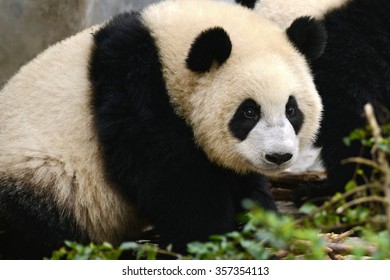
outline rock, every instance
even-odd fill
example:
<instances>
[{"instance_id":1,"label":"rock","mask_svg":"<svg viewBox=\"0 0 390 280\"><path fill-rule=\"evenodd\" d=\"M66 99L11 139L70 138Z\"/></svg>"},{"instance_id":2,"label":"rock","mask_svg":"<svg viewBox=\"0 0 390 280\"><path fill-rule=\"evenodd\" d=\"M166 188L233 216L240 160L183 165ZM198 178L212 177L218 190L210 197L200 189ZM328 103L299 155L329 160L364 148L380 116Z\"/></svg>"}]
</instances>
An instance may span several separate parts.
<instances>
[{"instance_id":1,"label":"rock","mask_svg":"<svg viewBox=\"0 0 390 280\"><path fill-rule=\"evenodd\" d=\"M89 26L101 22L115 14L126 10L139 9L158 0L74 0L70 1L46 0L0 0L0 88L4 85L7 80L24 64L50 45L71 35Z\"/></svg>"}]
</instances>

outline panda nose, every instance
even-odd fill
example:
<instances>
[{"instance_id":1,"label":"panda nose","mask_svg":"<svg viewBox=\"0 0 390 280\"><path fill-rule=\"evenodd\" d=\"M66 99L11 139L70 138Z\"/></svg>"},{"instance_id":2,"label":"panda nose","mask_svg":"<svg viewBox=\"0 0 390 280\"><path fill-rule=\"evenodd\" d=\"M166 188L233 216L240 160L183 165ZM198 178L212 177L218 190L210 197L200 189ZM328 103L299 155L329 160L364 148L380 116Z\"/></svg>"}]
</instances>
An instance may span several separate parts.
<instances>
[{"instance_id":1,"label":"panda nose","mask_svg":"<svg viewBox=\"0 0 390 280\"><path fill-rule=\"evenodd\" d=\"M273 153L275 154L268 154L265 156L266 160L272 163L279 165L288 161L292 158L293 155L289 153L281 154Z\"/></svg>"}]
</instances>

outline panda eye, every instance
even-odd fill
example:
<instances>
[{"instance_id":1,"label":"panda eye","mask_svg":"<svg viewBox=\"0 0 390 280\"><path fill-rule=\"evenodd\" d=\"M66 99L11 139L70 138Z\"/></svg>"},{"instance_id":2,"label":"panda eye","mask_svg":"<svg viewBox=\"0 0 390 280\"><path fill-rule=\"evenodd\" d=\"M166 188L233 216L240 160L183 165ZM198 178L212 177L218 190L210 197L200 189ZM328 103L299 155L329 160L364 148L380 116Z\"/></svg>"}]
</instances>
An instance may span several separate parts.
<instances>
[{"instance_id":1,"label":"panda eye","mask_svg":"<svg viewBox=\"0 0 390 280\"><path fill-rule=\"evenodd\" d=\"M288 117L290 118L295 116L295 108L291 107L290 107L286 109L286 113L287 117Z\"/></svg>"},{"instance_id":2,"label":"panda eye","mask_svg":"<svg viewBox=\"0 0 390 280\"><path fill-rule=\"evenodd\" d=\"M253 120L257 120L258 119L258 115L256 111L255 110L251 108L248 108L244 110L244 114L245 118Z\"/></svg>"}]
</instances>

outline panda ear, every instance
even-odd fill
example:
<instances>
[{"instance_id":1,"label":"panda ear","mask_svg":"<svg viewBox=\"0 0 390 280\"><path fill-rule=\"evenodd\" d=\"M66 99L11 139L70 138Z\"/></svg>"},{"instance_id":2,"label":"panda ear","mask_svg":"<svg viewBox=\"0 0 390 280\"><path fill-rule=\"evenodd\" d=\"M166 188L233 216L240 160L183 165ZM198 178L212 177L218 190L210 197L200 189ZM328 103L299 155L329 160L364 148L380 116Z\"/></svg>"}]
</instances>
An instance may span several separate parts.
<instances>
[{"instance_id":1,"label":"panda ear","mask_svg":"<svg viewBox=\"0 0 390 280\"><path fill-rule=\"evenodd\" d=\"M235 2L250 9L254 9L255 6L258 1L259 0L235 0Z\"/></svg>"},{"instance_id":2,"label":"panda ear","mask_svg":"<svg viewBox=\"0 0 390 280\"><path fill-rule=\"evenodd\" d=\"M307 16L296 19L286 31L289 39L300 52L309 60L314 60L321 56L325 49L327 37L327 33L325 28L323 24L319 21Z\"/></svg>"},{"instance_id":3,"label":"panda ear","mask_svg":"<svg viewBox=\"0 0 390 280\"><path fill-rule=\"evenodd\" d=\"M214 61L220 66L229 58L231 53L232 47L231 41L228 34L223 28L219 27L215 27L206 30L201 33L194 41L191 46L190 50L186 59L186 64L189 69L196 72L201 72L201 73L209 71Z\"/></svg>"}]
</instances>

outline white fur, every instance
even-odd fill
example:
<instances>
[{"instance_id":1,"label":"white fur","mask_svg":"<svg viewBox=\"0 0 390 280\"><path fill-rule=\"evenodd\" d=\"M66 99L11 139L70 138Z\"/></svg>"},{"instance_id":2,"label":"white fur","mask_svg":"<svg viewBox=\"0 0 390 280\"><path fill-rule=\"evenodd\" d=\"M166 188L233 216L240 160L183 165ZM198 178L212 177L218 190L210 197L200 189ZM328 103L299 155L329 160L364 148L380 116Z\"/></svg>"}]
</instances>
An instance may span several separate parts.
<instances>
[{"instance_id":1,"label":"white fur","mask_svg":"<svg viewBox=\"0 0 390 280\"><path fill-rule=\"evenodd\" d=\"M256 5L255 9L258 14L275 22L282 28L287 28L293 21L295 19L302 16L311 16L317 19L322 19L326 13L332 10L343 6L347 4L350 0L260 0Z\"/></svg>"}]
</instances>

